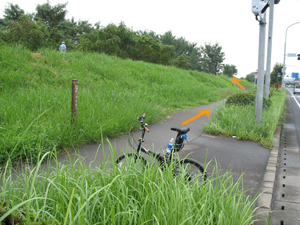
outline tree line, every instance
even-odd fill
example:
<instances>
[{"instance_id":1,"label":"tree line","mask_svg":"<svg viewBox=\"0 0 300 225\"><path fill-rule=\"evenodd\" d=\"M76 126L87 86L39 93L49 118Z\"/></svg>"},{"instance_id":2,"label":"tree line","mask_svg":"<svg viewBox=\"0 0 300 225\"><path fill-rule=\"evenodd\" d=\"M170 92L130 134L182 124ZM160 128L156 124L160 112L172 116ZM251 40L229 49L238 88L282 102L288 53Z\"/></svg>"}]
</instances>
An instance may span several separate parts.
<instances>
[{"instance_id":1,"label":"tree line","mask_svg":"<svg viewBox=\"0 0 300 225\"><path fill-rule=\"evenodd\" d=\"M123 21L118 25L110 24L105 27L98 22L93 25L84 20L75 21L74 18L70 19L66 19L67 9L66 11L67 3L51 6L48 0L45 4L37 5L35 13L26 13L17 5L9 3L4 11L4 18L0 18L0 43L17 44L21 44L32 51L36 51L42 47L57 49L61 41L65 41L68 50L79 50L103 53L119 57L124 59L129 58L135 60L141 60L147 62L165 65L172 65L184 69L196 70L214 74L222 73L231 76L237 72L235 65L222 64L225 59L225 54L218 43L214 44L207 43L203 46L197 47L197 43L188 42L184 37L176 38L170 30L161 35L157 34L153 31L134 31L126 26Z\"/></svg>"},{"instance_id":2,"label":"tree line","mask_svg":"<svg viewBox=\"0 0 300 225\"><path fill-rule=\"evenodd\" d=\"M282 74L282 70L283 66L281 63L276 63L273 68L272 72L270 74L270 86L273 86L275 84L276 88L277 86L282 84L282 75L278 76L278 74ZM254 82L256 83L257 81L255 77L256 75L257 77L257 71L255 72L253 72L247 75L245 79L250 82Z\"/></svg>"}]
</instances>

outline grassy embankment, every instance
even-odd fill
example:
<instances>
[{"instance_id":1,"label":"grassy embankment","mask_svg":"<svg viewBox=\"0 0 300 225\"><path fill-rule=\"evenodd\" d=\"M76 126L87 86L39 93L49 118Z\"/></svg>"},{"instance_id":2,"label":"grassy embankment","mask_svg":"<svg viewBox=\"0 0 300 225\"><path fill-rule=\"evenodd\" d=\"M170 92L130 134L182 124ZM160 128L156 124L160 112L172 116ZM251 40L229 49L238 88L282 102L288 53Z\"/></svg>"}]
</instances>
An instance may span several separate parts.
<instances>
[{"instance_id":1,"label":"grassy embankment","mask_svg":"<svg viewBox=\"0 0 300 225\"><path fill-rule=\"evenodd\" d=\"M26 157L35 160L39 153L43 154L49 151L81 145L86 143L99 141L104 137L111 137L128 131L138 115L145 112L149 123L160 120L173 112L216 101L226 97L241 90L234 86L227 77L218 77L203 73L192 71L187 71L176 68L110 57L103 54L78 52L69 52L65 54L55 51L44 49L35 54L20 47L0 46L1 69L0 80L0 163L4 163L9 159L14 162ZM71 87L72 79L79 79L78 106L77 113L78 121L75 129L71 124Z\"/></svg>"},{"instance_id":2,"label":"grassy embankment","mask_svg":"<svg viewBox=\"0 0 300 225\"><path fill-rule=\"evenodd\" d=\"M246 88L246 90L248 90L252 91L256 90L256 85L255 85L252 83L251 83L244 79L241 79L241 80L240 84Z\"/></svg>"},{"instance_id":3,"label":"grassy embankment","mask_svg":"<svg viewBox=\"0 0 300 225\"><path fill-rule=\"evenodd\" d=\"M285 111L286 92L277 90L273 94L270 98L271 102L271 106L263 110L262 120L260 124L256 123L255 110L255 105L240 106L234 105L226 105L220 106L214 114L213 118L210 122L206 124L204 131L211 134L226 136L230 137L235 136L239 139L244 139L256 141L261 143L265 147L271 149L273 144L273 139L274 133L279 123L282 121Z\"/></svg>"}]
</instances>

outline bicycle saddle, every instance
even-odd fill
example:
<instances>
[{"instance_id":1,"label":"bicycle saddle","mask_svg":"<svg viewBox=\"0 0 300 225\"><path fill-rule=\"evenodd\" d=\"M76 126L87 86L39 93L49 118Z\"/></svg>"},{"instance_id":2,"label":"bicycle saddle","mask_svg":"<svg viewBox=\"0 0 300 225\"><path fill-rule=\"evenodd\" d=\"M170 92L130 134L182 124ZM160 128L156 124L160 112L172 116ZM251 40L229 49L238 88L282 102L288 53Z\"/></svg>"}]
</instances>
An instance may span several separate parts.
<instances>
[{"instance_id":1,"label":"bicycle saddle","mask_svg":"<svg viewBox=\"0 0 300 225\"><path fill-rule=\"evenodd\" d=\"M176 131L180 134L185 134L190 131L190 128L171 128L171 130Z\"/></svg>"}]
</instances>

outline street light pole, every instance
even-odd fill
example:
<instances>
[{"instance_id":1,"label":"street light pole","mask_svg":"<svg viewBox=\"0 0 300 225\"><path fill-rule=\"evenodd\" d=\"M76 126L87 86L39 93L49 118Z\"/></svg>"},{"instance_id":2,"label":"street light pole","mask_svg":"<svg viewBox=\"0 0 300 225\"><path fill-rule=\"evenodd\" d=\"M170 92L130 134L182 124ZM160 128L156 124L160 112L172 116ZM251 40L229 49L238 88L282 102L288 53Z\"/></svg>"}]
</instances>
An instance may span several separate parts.
<instances>
[{"instance_id":1,"label":"street light pole","mask_svg":"<svg viewBox=\"0 0 300 225\"><path fill-rule=\"evenodd\" d=\"M258 65L258 69L257 88L256 99L255 108L256 122L260 124L262 119L263 96L264 80L264 68L265 48L265 34L266 28L265 13L261 16L261 20L259 21L260 25L259 36L259 48Z\"/></svg>"},{"instance_id":2,"label":"street light pole","mask_svg":"<svg viewBox=\"0 0 300 225\"><path fill-rule=\"evenodd\" d=\"M300 22L295 22L297 23L294 23L287 27L285 34L285 39L284 52L284 56L283 69L282 74L283 72L282 77L282 82L281 91L283 91L283 87L285 72L285 68L286 70L285 66L286 52L286 44L287 34L288 28L289 28L294 25L297 24L299 24Z\"/></svg>"},{"instance_id":3,"label":"street light pole","mask_svg":"<svg viewBox=\"0 0 300 225\"><path fill-rule=\"evenodd\" d=\"M267 59L266 75L265 92L265 98L269 99L270 84L270 80L271 62L272 44L273 27L274 9L274 0L270 0L270 7L269 24L269 32L268 37L269 35L268 42Z\"/></svg>"}]
</instances>

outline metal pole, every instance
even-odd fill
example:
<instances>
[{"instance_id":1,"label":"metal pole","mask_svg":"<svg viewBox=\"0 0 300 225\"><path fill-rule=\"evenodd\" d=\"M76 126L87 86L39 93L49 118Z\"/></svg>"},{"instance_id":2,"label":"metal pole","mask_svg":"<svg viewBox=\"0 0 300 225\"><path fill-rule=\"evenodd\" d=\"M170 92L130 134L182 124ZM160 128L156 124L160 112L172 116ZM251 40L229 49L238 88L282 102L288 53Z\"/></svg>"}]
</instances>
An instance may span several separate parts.
<instances>
[{"instance_id":1,"label":"metal pole","mask_svg":"<svg viewBox=\"0 0 300 225\"><path fill-rule=\"evenodd\" d=\"M77 108L78 92L78 81L77 79L73 79L72 82L72 124L76 124L77 120Z\"/></svg>"},{"instance_id":2,"label":"metal pole","mask_svg":"<svg viewBox=\"0 0 300 225\"><path fill-rule=\"evenodd\" d=\"M295 22L297 23L291 24L291 25L287 27L285 35L285 39L284 52L284 60L283 65L282 78L282 82L281 91L283 91L283 87L285 72L285 68L286 70L285 66L286 52L286 44L287 34L288 28L289 28L294 25L297 24L299 24L300 22Z\"/></svg>"},{"instance_id":3,"label":"metal pole","mask_svg":"<svg viewBox=\"0 0 300 225\"><path fill-rule=\"evenodd\" d=\"M270 8L269 23L268 40L267 60L266 76L265 91L265 95L264 93L265 98L269 99L270 83L270 79L271 63L272 45L273 24L274 12L274 0L270 0Z\"/></svg>"},{"instance_id":4,"label":"metal pole","mask_svg":"<svg viewBox=\"0 0 300 225\"><path fill-rule=\"evenodd\" d=\"M259 48L258 65L258 69L257 88L256 100L255 109L256 121L257 123L261 123L262 117L263 95L264 81L264 68L265 48L265 35L266 27L265 16L266 14L264 13L261 18L260 24L259 39Z\"/></svg>"}]
</instances>

